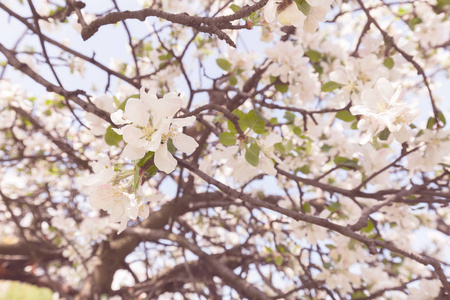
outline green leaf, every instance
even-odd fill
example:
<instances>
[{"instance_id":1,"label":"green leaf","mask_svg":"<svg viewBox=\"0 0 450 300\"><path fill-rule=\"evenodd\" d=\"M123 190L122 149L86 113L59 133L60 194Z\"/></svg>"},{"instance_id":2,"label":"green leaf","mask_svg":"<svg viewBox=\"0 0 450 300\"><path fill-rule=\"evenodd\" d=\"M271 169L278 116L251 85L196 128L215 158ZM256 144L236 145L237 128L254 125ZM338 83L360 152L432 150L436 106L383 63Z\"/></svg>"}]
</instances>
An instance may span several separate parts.
<instances>
[{"instance_id":1,"label":"green leaf","mask_svg":"<svg viewBox=\"0 0 450 300\"><path fill-rule=\"evenodd\" d=\"M238 83L237 79L233 74L231 77L230 75L229 82L232 86L234 86Z\"/></svg>"},{"instance_id":2,"label":"green leaf","mask_svg":"<svg viewBox=\"0 0 450 300\"><path fill-rule=\"evenodd\" d=\"M255 110L251 110L244 118L244 123L247 127L252 129L255 133L260 133L258 134L264 133L265 129L265 121Z\"/></svg>"},{"instance_id":3,"label":"green leaf","mask_svg":"<svg viewBox=\"0 0 450 300\"><path fill-rule=\"evenodd\" d=\"M390 134L390 132L388 128L386 128L378 134L378 138L383 141L387 140Z\"/></svg>"},{"instance_id":4,"label":"green leaf","mask_svg":"<svg viewBox=\"0 0 450 300\"><path fill-rule=\"evenodd\" d=\"M294 134L298 135L296 136L300 136L302 135L302 131L299 127L295 126L293 129Z\"/></svg>"},{"instance_id":5,"label":"green leaf","mask_svg":"<svg viewBox=\"0 0 450 300\"><path fill-rule=\"evenodd\" d=\"M114 146L112 145L117 146L123 139L122 135L117 134L113 129L113 127L111 126L109 126L106 131L105 136L105 142L109 145Z\"/></svg>"},{"instance_id":6,"label":"green leaf","mask_svg":"<svg viewBox=\"0 0 450 300\"><path fill-rule=\"evenodd\" d=\"M445 6L450 6L450 0L437 0L437 9L438 7L439 11L442 11L443 10Z\"/></svg>"},{"instance_id":7,"label":"green leaf","mask_svg":"<svg viewBox=\"0 0 450 300\"><path fill-rule=\"evenodd\" d=\"M330 81L322 85L321 91L324 92L329 92L341 87L341 85L340 84L333 81Z\"/></svg>"},{"instance_id":8,"label":"green leaf","mask_svg":"<svg viewBox=\"0 0 450 300\"><path fill-rule=\"evenodd\" d=\"M305 202L302 206L304 213L310 213L311 211L311 207L309 202Z\"/></svg>"},{"instance_id":9,"label":"green leaf","mask_svg":"<svg viewBox=\"0 0 450 300\"><path fill-rule=\"evenodd\" d=\"M409 13L410 10L403 7L401 7L400 9L399 7L398 14L400 16L402 16L408 13Z\"/></svg>"},{"instance_id":10,"label":"green leaf","mask_svg":"<svg viewBox=\"0 0 450 300\"><path fill-rule=\"evenodd\" d=\"M374 230L374 225L372 221L369 219L368 218L367 223L368 225L360 230L365 233L368 233L372 232L373 228Z\"/></svg>"},{"instance_id":11,"label":"green leaf","mask_svg":"<svg viewBox=\"0 0 450 300\"><path fill-rule=\"evenodd\" d=\"M288 91L289 87L287 84L275 84L275 89L280 92L282 93L286 93Z\"/></svg>"},{"instance_id":12,"label":"green leaf","mask_svg":"<svg viewBox=\"0 0 450 300\"><path fill-rule=\"evenodd\" d=\"M339 210L341 206L340 203L336 202L332 202L327 208L330 212L334 212L333 213L338 211Z\"/></svg>"},{"instance_id":13,"label":"green leaf","mask_svg":"<svg viewBox=\"0 0 450 300\"><path fill-rule=\"evenodd\" d=\"M149 167L146 172L148 177L152 177L152 176L156 175L157 171L158 173L158 168L154 165L153 165Z\"/></svg>"},{"instance_id":14,"label":"green leaf","mask_svg":"<svg viewBox=\"0 0 450 300\"><path fill-rule=\"evenodd\" d=\"M154 156L154 152L150 151L148 152L147 152L143 158L137 163L137 166L142 167L146 163Z\"/></svg>"},{"instance_id":15,"label":"green leaf","mask_svg":"<svg viewBox=\"0 0 450 300\"><path fill-rule=\"evenodd\" d=\"M415 17L415 18L410 19L408 22L408 26L413 30L415 29L415 26L423 22L422 21L420 18Z\"/></svg>"},{"instance_id":16,"label":"green leaf","mask_svg":"<svg viewBox=\"0 0 450 300\"><path fill-rule=\"evenodd\" d=\"M139 174L140 170L138 167L135 167L134 173L133 184L133 189L136 190L138 189L139 185L140 178Z\"/></svg>"},{"instance_id":17,"label":"green leaf","mask_svg":"<svg viewBox=\"0 0 450 300\"><path fill-rule=\"evenodd\" d=\"M167 53L167 54L160 55L158 58L160 59L158 60L165 61L163 60L168 60L174 57L173 56L171 53Z\"/></svg>"},{"instance_id":18,"label":"green leaf","mask_svg":"<svg viewBox=\"0 0 450 300\"><path fill-rule=\"evenodd\" d=\"M438 111L438 117L441 122L445 127L446 124L446 120L444 114L443 115L442 111Z\"/></svg>"},{"instance_id":19,"label":"green leaf","mask_svg":"<svg viewBox=\"0 0 450 300\"><path fill-rule=\"evenodd\" d=\"M235 4L231 4L233 5L230 5L230 9L235 13L239 11L240 9L241 11L241 7Z\"/></svg>"},{"instance_id":20,"label":"green leaf","mask_svg":"<svg viewBox=\"0 0 450 300\"><path fill-rule=\"evenodd\" d=\"M320 61L321 57L321 53L314 50L309 50L306 54L310 59L312 62L316 62Z\"/></svg>"},{"instance_id":21,"label":"green leaf","mask_svg":"<svg viewBox=\"0 0 450 300\"><path fill-rule=\"evenodd\" d=\"M351 298L352 300L355 299L362 299L367 298L367 294L366 296L362 291L357 291L352 294L352 298Z\"/></svg>"},{"instance_id":22,"label":"green leaf","mask_svg":"<svg viewBox=\"0 0 450 300\"><path fill-rule=\"evenodd\" d=\"M167 142L167 146L168 150L171 154L174 154L176 150L175 145L174 147L173 141L170 137Z\"/></svg>"},{"instance_id":23,"label":"green leaf","mask_svg":"<svg viewBox=\"0 0 450 300\"><path fill-rule=\"evenodd\" d=\"M331 250L336 249L336 246L335 246L331 244L326 244L325 246L329 249Z\"/></svg>"},{"instance_id":24,"label":"green leaf","mask_svg":"<svg viewBox=\"0 0 450 300\"><path fill-rule=\"evenodd\" d=\"M231 68L231 64L228 60L221 58L217 59L216 58L216 62L219 67L224 70L227 71Z\"/></svg>"},{"instance_id":25,"label":"green leaf","mask_svg":"<svg viewBox=\"0 0 450 300\"><path fill-rule=\"evenodd\" d=\"M295 0L296 3L299 10L307 17L310 11L310 5L306 2L308 1L302 0Z\"/></svg>"},{"instance_id":26,"label":"green leaf","mask_svg":"<svg viewBox=\"0 0 450 300\"><path fill-rule=\"evenodd\" d=\"M295 114L291 113L293 112L286 111L284 117L288 122L292 122L293 123L295 119Z\"/></svg>"},{"instance_id":27,"label":"green leaf","mask_svg":"<svg viewBox=\"0 0 450 300\"><path fill-rule=\"evenodd\" d=\"M314 64L313 65L313 66L315 73L322 74L323 72L323 68L320 64L316 63Z\"/></svg>"},{"instance_id":28,"label":"green leaf","mask_svg":"<svg viewBox=\"0 0 450 300\"><path fill-rule=\"evenodd\" d=\"M234 134L230 132L224 132L220 134L219 137L220 142L225 146L231 146L236 144L236 139L235 134Z\"/></svg>"},{"instance_id":29,"label":"green leaf","mask_svg":"<svg viewBox=\"0 0 450 300\"><path fill-rule=\"evenodd\" d=\"M227 119L228 129L231 133L236 134L237 132L237 130L234 125L230 120L228 120Z\"/></svg>"},{"instance_id":30,"label":"green leaf","mask_svg":"<svg viewBox=\"0 0 450 300\"><path fill-rule=\"evenodd\" d=\"M325 144L321 147L321 151L323 152L327 152L334 146L327 145L329 144Z\"/></svg>"},{"instance_id":31,"label":"green leaf","mask_svg":"<svg viewBox=\"0 0 450 300\"><path fill-rule=\"evenodd\" d=\"M388 69L392 69L394 65L394 61L391 57L387 57L389 58L384 59L383 63L385 67L386 66Z\"/></svg>"},{"instance_id":32,"label":"green leaf","mask_svg":"<svg viewBox=\"0 0 450 300\"><path fill-rule=\"evenodd\" d=\"M278 119L276 117L272 117L269 121L270 124L274 125L278 124Z\"/></svg>"},{"instance_id":33,"label":"green leaf","mask_svg":"<svg viewBox=\"0 0 450 300\"><path fill-rule=\"evenodd\" d=\"M431 117L430 117L427 122L426 128L428 129L432 129L433 127L436 122L435 118Z\"/></svg>"},{"instance_id":34,"label":"green leaf","mask_svg":"<svg viewBox=\"0 0 450 300\"><path fill-rule=\"evenodd\" d=\"M337 118L346 122L351 122L355 120L356 118L355 116L350 113L350 111L346 110L341 111L337 112L336 117Z\"/></svg>"},{"instance_id":35,"label":"green leaf","mask_svg":"<svg viewBox=\"0 0 450 300\"><path fill-rule=\"evenodd\" d=\"M253 143L249 146L251 147L246 148L245 158L249 164L256 167L259 163L259 157L260 147L255 143Z\"/></svg>"},{"instance_id":36,"label":"green leaf","mask_svg":"<svg viewBox=\"0 0 450 300\"><path fill-rule=\"evenodd\" d=\"M247 127L245 124L244 119L246 115L245 113L237 109L234 109L232 113L236 115L239 118L238 123L241 129L244 131L248 128Z\"/></svg>"},{"instance_id":37,"label":"green leaf","mask_svg":"<svg viewBox=\"0 0 450 300\"><path fill-rule=\"evenodd\" d=\"M278 144L277 142L274 146L274 149L278 152L282 154L286 153L285 152L285 149L282 143L280 141Z\"/></svg>"},{"instance_id":38,"label":"green leaf","mask_svg":"<svg viewBox=\"0 0 450 300\"><path fill-rule=\"evenodd\" d=\"M274 261L277 266L281 266L282 265L284 260L282 256L275 256Z\"/></svg>"},{"instance_id":39,"label":"green leaf","mask_svg":"<svg viewBox=\"0 0 450 300\"><path fill-rule=\"evenodd\" d=\"M356 168L358 168L358 160L355 158L351 160L345 157L338 156L334 158L334 163L343 167Z\"/></svg>"},{"instance_id":40,"label":"green leaf","mask_svg":"<svg viewBox=\"0 0 450 300\"><path fill-rule=\"evenodd\" d=\"M304 166L297 168L296 171L298 171L306 175L310 173L310 167L308 165L304 165Z\"/></svg>"}]
</instances>

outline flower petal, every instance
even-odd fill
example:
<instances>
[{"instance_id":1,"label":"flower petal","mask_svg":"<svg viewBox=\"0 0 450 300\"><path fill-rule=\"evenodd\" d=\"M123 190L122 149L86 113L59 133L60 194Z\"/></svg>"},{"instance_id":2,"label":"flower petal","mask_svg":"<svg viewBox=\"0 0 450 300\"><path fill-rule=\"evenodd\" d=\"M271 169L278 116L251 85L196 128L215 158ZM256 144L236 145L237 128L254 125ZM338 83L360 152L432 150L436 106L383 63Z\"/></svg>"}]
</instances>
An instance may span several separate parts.
<instances>
[{"instance_id":1,"label":"flower petal","mask_svg":"<svg viewBox=\"0 0 450 300\"><path fill-rule=\"evenodd\" d=\"M113 123L117 125L120 125L128 123L124 120L123 115L124 114L123 110L120 109L110 115L110 118Z\"/></svg>"},{"instance_id":2,"label":"flower petal","mask_svg":"<svg viewBox=\"0 0 450 300\"><path fill-rule=\"evenodd\" d=\"M125 108L124 117L129 120L133 122L134 124L145 127L149 122L150 115L147 111L147 110L146 106L142 100L134 98L132 98L127 101Z\"/></svg>"},{"instance_id":3,"label":"flower petal","mask_svg":"<svg viewBox=\"0 0 450 300\"><path fill-rule=\"evenodd\" d=\"M167 147L167 143L164 143L157 149L155 153L155 157L154 161L156 166L159 170L166 172L164 173L169 173L176 169L176 165L177 167L177 162L175 158L173 158L172 154L168 151Z\"/></svg>"},{"instance_id":4,"label":"flower petal","mask_svg":"<svg viewBox=\"0 0 450 300\"><path fill-rule=\"evenodd\" d=\"M185 153L189 154L195 151L195 150L198 146L198 144L194 138L183 133L179 133L172 139L173 141L174 146L179 150Z\"/></svg>"},{"instance_id":5,"label":"flower petal","mask_svg":"<svg viewBox=\"0 0 450 300\"><path fill-rule=\"evenodd\" d=\"M190 125L195 121L196 117L194 116L189 116L191 117L181 118L175 118L172 120L172 124L176 125L180 127L184 127L185 126Z\"/></svg>"},{"instance_id":6,"label":"flower petal","mask_svg":"<svg viewBox=\"0 0 450 300\"><path fill-rule=\"evenodd\" d=\"M131 144L127 144L124 149L121 155L123 157L132 160L134 160L142 158L145 154L146 150L144 148L136 147Z\"/></svg>"}]
</instances>

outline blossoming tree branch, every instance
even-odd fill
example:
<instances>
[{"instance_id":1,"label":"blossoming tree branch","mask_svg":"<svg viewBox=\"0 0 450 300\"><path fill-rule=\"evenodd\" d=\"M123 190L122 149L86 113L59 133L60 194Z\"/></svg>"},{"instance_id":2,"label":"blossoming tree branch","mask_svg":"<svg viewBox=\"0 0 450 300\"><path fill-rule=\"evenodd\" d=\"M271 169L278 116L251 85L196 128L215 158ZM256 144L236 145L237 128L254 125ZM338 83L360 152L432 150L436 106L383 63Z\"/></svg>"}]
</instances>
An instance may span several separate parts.
<instances>
[{"instance_id":1,"label":"blossoming tree branch","mask_svg":"<svg viewBox=\"0 0 450 300\"><path fill-rule=\"evenodd\" d=\"M18 281L50 289L58 299L449 299L450 295L450 159L449 102L450 35L449 0L410 1L363 0L198 0L78 1L8 0L0 2L0 111L0 279Z\"/></svg>"}]
</instances>

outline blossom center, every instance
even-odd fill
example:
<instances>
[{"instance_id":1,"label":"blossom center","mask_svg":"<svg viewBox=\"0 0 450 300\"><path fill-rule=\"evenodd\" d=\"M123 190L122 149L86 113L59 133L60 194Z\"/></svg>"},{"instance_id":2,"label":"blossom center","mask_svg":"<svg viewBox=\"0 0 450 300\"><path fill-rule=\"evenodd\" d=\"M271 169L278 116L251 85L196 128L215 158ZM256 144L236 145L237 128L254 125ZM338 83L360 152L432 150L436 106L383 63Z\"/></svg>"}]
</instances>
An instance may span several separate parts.
<instances>
[{"instance_id":1,"label":"blossom center","mask_svg":"<svg viewBox=\"0 0 450 300\"><path fill-rule=\"evenodd\" d=\"M151 125L147 125L147 126L140 128L142 134L142 138L144 138L148 140L151 140L152 134L156 131Z\"/></svg>"}]
</instances>

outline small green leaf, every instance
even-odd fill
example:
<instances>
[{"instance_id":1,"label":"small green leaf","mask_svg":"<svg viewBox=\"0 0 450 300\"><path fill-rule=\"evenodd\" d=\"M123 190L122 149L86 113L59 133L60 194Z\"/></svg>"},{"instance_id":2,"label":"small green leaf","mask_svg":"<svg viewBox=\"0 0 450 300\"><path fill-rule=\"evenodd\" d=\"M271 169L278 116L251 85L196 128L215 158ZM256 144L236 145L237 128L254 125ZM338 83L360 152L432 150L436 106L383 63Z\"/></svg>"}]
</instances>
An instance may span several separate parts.
<instances>
[{"instance_id":1,"label":"small green leaf","mask_svg":"<svg viewBox=\"0 0 450 300\"><path fill-rule=\"evenodd\" d=\"M244 131L248 128L247 127L245 124L244 119L246 115L245 113L237 109L234 109L232 113L236 115L239 118L238 123L241 129Z\"/></svg>"},{"instance_id":2,"label":"small green leaf","mask_svg":"<svg viewBox=\"0 0 450 300\"><path fill-rule=\"evenodd\" d=\"M270 124L274 125L278 124L278 119L276 117L272 117L269 121Z\"/></svg>"},{"instance_id":3,"label":"small green leaf","mask_svg":"<svg viewBox=\"0 0 450 300\"><path fill-rule=\"evenodd\" d=\"M240 9L241 11L241 7L235 4L231 4L233 5L230 5L230 9L235 13L239 11Z\"/></svg>"},{"instance_id":4,"label":"small green leaf","mask_svg":"<svg viewBox=\"0 0 450 300\"><path fill-rule=\"evenodd\" d=\"M313 63L314 72L319 74L323 74L323 68L319 63L315 63L314 65Z\"/></svg>"},{"instance_id":5,"label":"small green leaf","mask_svg":"<svg viewBox=\"0 0 450 300\"><path fill-rule=\"evenodd\" d=\"M338 211L339 210L341 206L340 203L336 202L332 202L327 208L330 212L334 212L333 213Z\"/></svg>"},{"instance_id":6,"label":"small green leaf","mask_svg":"<svg viewBox=\"0 0 450 300\"><path fill-rule=\"evenodd\" d=\"M109 145L114 146L112 145L117 146L123 139L122 135L117 134L113 129L113 127L111 126L109 126L106 131L105 136L105 142Z\"/></svg>"},{"instance_id":7,"label":"small green leaf","mask_svg":"<svg viewBox=\"0 0 450 300\"><path fill-rule=\"evenodd\" d=\"M228 128L228 129L231 133L236 134L237 132L237 131L233 123L229 120L227 120Z\"/></svg>"},{"instance_id":8,"label":"small green leaf","mask_svg":"<svg viewBox=\"0 0 450 300\"><path fill-rule=\"evenodd\" d=\"M298 171L306 175L310 173L310 167L308 165L304 165L304 166L297 168L296 171Z\"/></svg>"},{"instance_id":9,"label":"small green leaf","mask_svg":"<svg viewBox=\"0 0 450 300\"><path fill-rule=\"evenodd\" d=\"M258 134L264 133L265 129L265 121L255 110L251 110L244 118L244 123L247 127L252 129L255 133L260 133Z\"/></svg>"},{"instance_id":10,"label":"small green leaf","mask_svg":"<svg viewBox=\"0 0 450 300\"><path fill-rule=\"evenodd\" d=\"M326 244L325 246L329 249L331 250L336 249L336 246L335 246L331 244Z\"/></svg>"},{"instance_id":11,"label":"small green leaf","mask_svg":"<svg viewBox=\"0 0 450 300\"><path fill-rule=\"evenodd\" d=\"M413 30L415 29L415 26L423 22L422 21L420 18L415 17L415 18L410 19L408 22L408 26Z\"/></svg>"},{"instance_id":12,"label":"small green leaf","mask_svg":"<svg viewBox=\"0 0 450 300\"><path fill-rule=\"evenodd\" d=\"M389 58L384 59L383 64L385 66L389 69L392 69L394 65L394 61L391 57L387 57Z\"/></svg>"},{"instance_id":13,"label":"small green leaf","mask_svg":"<svg viewBox=\"0 0 450 300\"><path fill-rule=\"evenodd\" d=\"M229 82L232 86L234 86L238 83L237 79L233 74L231 77L230 75Z\"/></svg>"},{"instance_id":14,"label":"small green leaf","mask_svg":"<svg viewBox=\"0 0 450 300\"><path fill-rule=\"evenodd\" d=\"M327 152L334 146L327 145L329 144L325 144L321 147L321 151L323 152Z\"/></svg>"},{"instance_id":15,"label":"small green leaf","mask_svg":"<svg viewBox=\"0 0 450 300\"><path fill-rule=\"evenodd\" d=\"M321 91L324 92L330 92L336 89L341 87L341 85L340 84L333 81L330 81L322 85Z\"/></svg>"},{"instance_id":16,"label":"small green leaf","mask_svg":"<svg viewBox=\"0 0 450 300\"><path fill-rule=\"evenodd\" d=\"M358 160L355 158L351 160L345 157L338 156L334 158L334 163L337 165L344 167L354 168L358 168Z\"/></svg>"},{"instance_id":17,"label":"small green leaf","mask_svg":"<svg viewBox=\"0 0 450 300\"><path fill-rule=\"evenodd\" d=\"M163 60L168 60L174 57L173 56L171 53L167 53L167 54L160 55L158 58L160 59L158 60L165 61Z\"/></svg>"},{"instance_id":18,"label":"small green leaf","mask_svg":"<svg viewBox=\"0 0 450 300\"><path fill-rule=\"evenodd\" d=\"M149 167L146 172L148 177L152 177L152 176L156 175L157 171L158 173L158 168L154 165L153 165Z\"/></svg>"},{"instance_id":19,"label":"small green leaf","mask_svg":"<svg viewBox=\"0 0 450 300\"><path fill-rule=\"evenodd\" d=\"M311 211L311 207L309 202L305 202L302 206L304 213L310 213Z\"/></svg>"},{"instance_id":20,"label":"small green leaf","mask_svg":"<svg viewBox=\"0 0 450 300\"><path fill-rule=\"evenodd\" d=\"M439 11L439 12L443 10L445 6L450 6L450 0L437 0L437 8Z\"/></svg>"},{"instance_id":21,"label":"small green leaf","mask_svg":"<svg viewBox=\"0 0 450 300\"><path fill-rule=\"evenodd\" d=\"M427 122L426 128L428 129L432 129L433 127L436 122L435 118L431 117L430 117Z\"/></svg>"},{"instance_id":22,"label":"small green leaf","mask_svg":"<svg viewBox=\"0 0 450 300\"><path fill-rule=\"evenodd\" d=\"M286 153L285 152L285 149L282 143L280 141L278 144L277 142L274 146L274 149L278 152L282 154Z\"/></svg>"},{"instance_id":23,"label":"small green leaf","mask_svg":"<svg viewBox=\"0 0 450 300\"><path fill-rule=\"evenodd\" d=\"M346 122L351 122L355 120L356 118L355 116L350 113L350 111L346 110L341 111L337 112L336 117L337 118Z\"/></svg>"},{"instance_id":24,"label":"small green leaf","mask_svg":"<svg viewBox=\"0 0 450 300\"><path fill-rule=\"evenodd\" d=\"M227 71L231 68L231 64L228 60L221 58L217 59L216 58L216 62L219 67L224 70Z\"/></svg>"},{"instance_id":25,"label":"small green leaf","mask_svg":"<svg viewBox=\"0 0 450 300\"><path fill-rule=\"evenodd\" d=\"M293 128L294 135L295 133L297 136L301 136L302 134L302 130L298 127L297 126Z\"/></svg>"},{"instance_id":26,"label":"small green leaf","mask_svg":"<svg viewBox=\"0 0 450 300\"><path fill-rule=\"evenodd\" d=\"M321 53L317 52L318 51L312 50L310 49L306 54L310 59L312 62L316 62L320 61L321 57Z\"/></svg>"},{"instance_id":27,"label":"small green leaf","mask_svg":"<svg viewBox=\"0 0 450 300\"><path fill-rule=\"evenodd\" d=\"M176 150L175 145L174 147L173 141L170 137L167 142L167 146L168 150L171 154L174 154Z\"/></svg>"},{"instance_id":28,"label":"small green leaf","mask_svg":"<svg viewBox=\"0 0 450 300\"><path fill-rule=\"evenodd\" d=\"M284 260L282 256L275 256L274 261L277 266L281 266L282 265Z\"/></svg>"},{"instance_id":29,"label":"small green leaf","mask_svg":"<svg viewBox=\"0 0 450 300\"><path fill-rule=\"evenodd\" d=\"M296 3L299 10L307 17L310 11L310 5L306 2L308 1L300 0L295 0Z\"/></svg>"},{"instance_id":30,"label":"small green leaf","mask_svg":"<svg viewBox=\"0 0 450 300\"><path fill-rule=\"evenodd\" d=\"M385 141L389 138L390 132L388 128L385 128L384 130L379 133L378 138L383 141Z\"/></svg>"},{"instance_id":31,"label":"small green leaf","mask_svg":"<svg viewBox=\"0 0 450 300\"><path fill-rule=\"evenodd\" d=\"M135 167L134 173L133 184L133 189L136 190L138 189L140 181L139 171L140 171L138 167Z\"/></svg>"},{"instance_id":32,"label":"small green leaf","mask_svg":"<svg viewBox=\"0 0 450 300\"><path fill-rule=\"evenodd\" d=\"M400 9L399 7L398 14L400 16L402 16L410 12L410 9L408 9L401 7Z\"/></svg>"},{"instance_id":33,"label":"small green leaf","mask_svg":"<svg viewBox=\"0 0 450 300\"><path fill-rule=\"evenodd\" d=\"M357 291L352 294L352 298L351 298L352 300L355 299L363 299L368 297L366 296L368 295L364 294L365 293L361 291Z\"/></svg>"},{"instance_id":34,"label":"small green leaf","mask_svg":"<svg viewBox=\"0 0 450 300\"><path fill-rule=\"evenodd\" d=\"M142 167L146 163L154 156L154 152L150 151L148 152L147 152L143 158L137 163L137 166Z\"/></svg>"},{"instance_id":35,"label":"small green leaf","mask_svg":"<svg viewBox=\"0 0 450 300\"><path fill-rule=\"evenodd\" d=\"M444 114L443 115L442 111L438 111L438 117L440 121L441 121L444 126L446 125L446 120Z\"/></svg>"},{"instance_id":36,"label":"small green leaf","mask_svg":"<svg viewBox=\"0 0 450 300\"><path fill-rule=\"evenodd\" d=\"M288 91L289 87L287 84L275 84L275 89L280 92L282 93L286 93Z\"/></svg>"},{"instance_id":37,"label":"small green leaf","mask_svg":"<svg viewBox=\"0 0 450 300\"><path fill-rule=\"evenodd\" d=\"M369 218L367 221L367 226L361 229L361 231L365 233L369 233L372 232L373 228L374 230L374 225L372 221Z\"/></svg>"},{"instance_id":38,"label":"small green leaf","mask_svg":"<svg viewBox=\"0 0 450 300\"><path fill-rule=\"evenodd\" d=\"M246 148L245 158L249 164L256 167L259 163L259 157L260 147L255 143L253 143L249 146L251 147Z\"/></svg>"},{"instance_id":39,"label":"small green leaf","mask_svg":"<svg viewBox=\"0 0 450 300\"><path fill-rule=\"evenodd\" d=\"M293 112L286 111L284 117L288 122L292 122L293 123L295 119L295 114L291 113Z\"/></svg>"},{"instance_id":40,"label":"small green leaf","mask_svg":"<svg viewBox=\"0 0 450 300\"><path fill-rule=\"evenodd\" d=\"M234 134L230 132L224 132L220 134L219 137L220 142L225 146L231 146L236 144L236 139L235 134Z\"/></svg>"}]
</instances>

